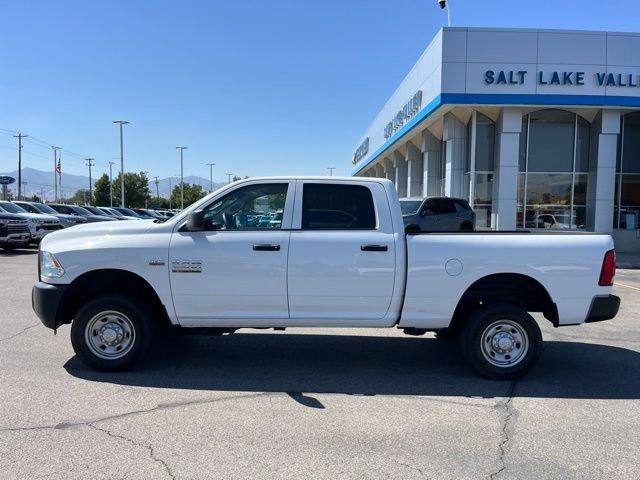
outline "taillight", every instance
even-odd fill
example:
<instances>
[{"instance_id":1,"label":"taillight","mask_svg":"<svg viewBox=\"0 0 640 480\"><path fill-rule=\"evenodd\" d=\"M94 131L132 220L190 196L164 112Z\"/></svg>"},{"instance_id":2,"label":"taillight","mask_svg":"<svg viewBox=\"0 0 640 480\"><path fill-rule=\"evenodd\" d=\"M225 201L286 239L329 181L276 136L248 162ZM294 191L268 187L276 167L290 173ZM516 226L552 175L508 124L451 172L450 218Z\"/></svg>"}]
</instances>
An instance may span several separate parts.
<instances>
[{"instance_id":1,"label":"taillight","mask_svg":"<svg viewBox=\"0 0 640 480\"><path fill-rule=\"evenodd\" d=\"M616 262L615 250L610 250L605 253L600 276L598 284L601 286L612 286L614 277L615 276Z\"/></svg>"}]
</instances>

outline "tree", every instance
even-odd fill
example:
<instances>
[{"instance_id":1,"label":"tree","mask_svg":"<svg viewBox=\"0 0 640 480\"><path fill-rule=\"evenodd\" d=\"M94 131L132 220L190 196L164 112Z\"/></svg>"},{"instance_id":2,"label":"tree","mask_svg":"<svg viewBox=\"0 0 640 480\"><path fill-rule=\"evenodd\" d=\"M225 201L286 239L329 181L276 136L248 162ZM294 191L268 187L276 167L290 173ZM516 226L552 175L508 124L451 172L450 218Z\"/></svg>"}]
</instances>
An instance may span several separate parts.
<instances>
[{"instance_id":1,"label":"tree","mask_svg":"<svg viewBox=\"0 0 640 480\"><path fill-rule=\"evenodd\" d=\"M108 175L105 173L97 179L94 185L94 197L95 205L104 206L110 206L110 192L109 179Z\"/></svg>"},{"instance_id":2,"label":"tree","mask_svg":"<svg viewBox=\"0 0 640 480\"><path fill-rule=\"evenodd\" d=\"M90 191L87 189L78 189L73 196L68 199L69 203L80 205L93 204L90 194Z\"/></svg>"},{"instance_id":3,"label":"tree","mask_svg":"<svg viewBox=\"0 0 640 480\"><path fill-rule=\"evenodd\" d=\"M196 184L192 184L184 183L184 206L186 207L190 205L205 196L206 193L203 190L201 185ZM171 196L171 203L174 208L180 208L181 204L181 192L180 183L173 188Z\"/></svg>"},{"instance_id":4,"label":"tree","mask_svg":"<svg viewBox=\"0 0 640 480\"><path fill-rule=\"evenodd\" d=\"M30 196L32 197L28 199L30 200L28 201L35 202L41 203L42 201L40 197L34 194L34 195Z\"/></svg>"},{"instance_id":5,"label":"tree","mask_svg":"<svg viewBox=\"0 0 640 480\"><path fill-rule=\"evenodd\" d=\"M125 185L125 206L131 208L144 208L146 204L151 198L149 187L149 182L145 172L135 173L127 172L124 177ZM110 205L110 197L109 178L107 174L103 174L95 183L95 201L97 205L106 206ZM119 173L113 180L113 202L114 206L120 206L120 180L121 176Z\"/></svg>"},{"instance_id":6,"label":"tree","mask_svg":"<svg viewBox=\"0 0 640 480\"><path fill-rule=\"evenodd\" d=\"M149 200L148 207L152 209L168 209L169 207L169 200L163 197L155 197L155 196L150 199Z\"/></svg>"}]
</instances>

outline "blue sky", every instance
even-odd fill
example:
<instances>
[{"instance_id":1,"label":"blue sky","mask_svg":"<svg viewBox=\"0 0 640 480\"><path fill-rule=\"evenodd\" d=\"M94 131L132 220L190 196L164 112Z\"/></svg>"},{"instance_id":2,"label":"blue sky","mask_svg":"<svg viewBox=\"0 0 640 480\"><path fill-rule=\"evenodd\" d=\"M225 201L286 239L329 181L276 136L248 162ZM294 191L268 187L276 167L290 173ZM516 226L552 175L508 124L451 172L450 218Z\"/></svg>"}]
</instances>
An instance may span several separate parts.
<instances>
[{"instance_id":1,"label":"blue sky","mask_svg":"<svg viewBox=\"0 0 640 480\"><path fill-rule=\"evenodd\" d=\"M434 0L222 1L32 1L20 2L0 1L0 129L17 130L63 147L63 167L67 173L86 174L82 156L95 157L98 175L119 155L117 131L111 120L123 118L132 122L125 130L126 168L164 177L180 172L177 145L187 145L185 173L208 177L207 162L215 162L214 179L222 181L226 172L249 176L276 174L325 174L328 166L337 167L336 174L350 175L350 156L360 136L446 19ZM459 26L496 26L639 31L640 4L624 0L523 1L452 0L453 24ZM49 171L53 162L50 149L27 140L24 151L24 165ZM17 169L16 139L0 130L0 172Z\"/></svg>"}]
</instances>

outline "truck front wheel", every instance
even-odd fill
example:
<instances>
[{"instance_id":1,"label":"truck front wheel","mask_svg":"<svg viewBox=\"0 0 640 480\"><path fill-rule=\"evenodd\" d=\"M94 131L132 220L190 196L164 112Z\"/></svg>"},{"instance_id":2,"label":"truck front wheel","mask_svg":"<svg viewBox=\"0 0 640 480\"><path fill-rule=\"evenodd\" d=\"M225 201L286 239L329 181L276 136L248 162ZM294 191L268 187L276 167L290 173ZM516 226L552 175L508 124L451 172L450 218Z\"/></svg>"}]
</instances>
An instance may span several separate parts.
<instances>
[{"instance_id":1,"label":"truck front wheel","mask_svg":"<svg viewBox=\"0 0 640 480\"><path fill-rule=\"evenodd\" d=\"M474 312L463 325L460 340L463 355L476 371L487 378L499 380L513 380L521 377L533 368L539 359L542 348L542 335L538 325L531 315L522 309L512 305L504 304L491 304L482 307Z\"/></svg>"},{"instance_id":2,"label":"truck front wheel","mask_svg":"<svg viewBox=\"0 0 640 480\"><path fill-rule=\"evenodd\" d=\"M145 305L128 296L116 295L104 295L90 301L79 310L74 319L71 326L71 340L75 353L82 362L96 370L105 371L123 371L131 368L143 358L148 350L152 333L152 317Z\"/></svg>"}]
</instances>

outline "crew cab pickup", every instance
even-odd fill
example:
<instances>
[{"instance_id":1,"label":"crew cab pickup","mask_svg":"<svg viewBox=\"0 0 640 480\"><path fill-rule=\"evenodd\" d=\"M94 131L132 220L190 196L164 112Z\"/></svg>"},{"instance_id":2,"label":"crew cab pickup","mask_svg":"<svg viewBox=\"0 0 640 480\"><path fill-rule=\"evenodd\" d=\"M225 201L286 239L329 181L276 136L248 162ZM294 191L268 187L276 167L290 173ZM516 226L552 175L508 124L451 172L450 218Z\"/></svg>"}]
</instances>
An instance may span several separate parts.
<instances>
[{"instance_id":1,"label":"crew cab pickup","mask_svg":"<svg viewBox=\"0 0 640 480\"><path fill-rule=\"evenodd\" d=\"M327 327L396 327L413 336L436 331L436 337L458 337L463 357L483 376L498 379L514 379L532 369L541 354L542 334L530 312L539 312L556 327L611 319L617 314L620 300L611 294L616 263L612 238L605 234L501 232L425 233L405 229L399 201L393 183L382 178L278 177L247 179L227 185L169 219L88 224L50 234L41 243L39 255L39 282L33 287L33 308L45 326L54 329L71 322L71 340L78 358L93 368L109 371L128 369L141 360L163 327L198 333L227 334L241 328Z\"/></svg>"}]
</instances>

